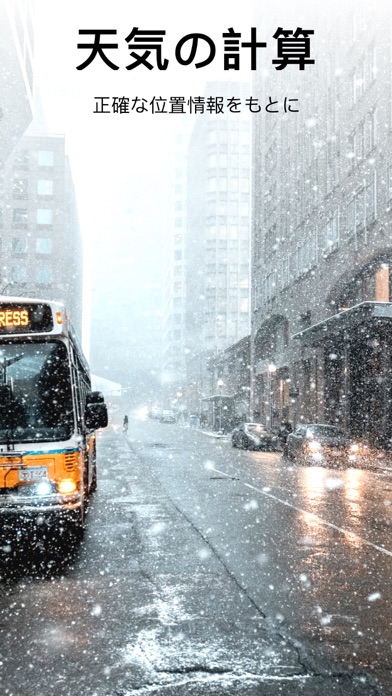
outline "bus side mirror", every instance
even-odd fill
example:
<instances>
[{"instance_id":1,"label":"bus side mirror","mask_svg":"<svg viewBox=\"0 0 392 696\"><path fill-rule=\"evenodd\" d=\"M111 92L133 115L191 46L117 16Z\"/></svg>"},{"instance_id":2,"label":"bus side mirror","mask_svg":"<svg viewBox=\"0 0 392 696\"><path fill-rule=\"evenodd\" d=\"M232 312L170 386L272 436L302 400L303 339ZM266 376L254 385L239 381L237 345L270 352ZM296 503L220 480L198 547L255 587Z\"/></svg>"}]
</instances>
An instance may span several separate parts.
<instances>
[{"instance_id":1,"label":"bus side mirror","mask_svg":"<svg viewBox=\"0 0 392 696\"><path fill-rule=\"evenodd\" d=\"M86 404L90 405L91 404L105 403L104 402L104 397L102 392L98 391L91 391L87 393L86 398Z\"/></svg>"},{"instance_id":2,"label":"bus side mirror","mask_svg":"<svg viewBox=\"0 0 392 696\"><path fill-rule=\"evenodd\" d=\"M91 403L86 405L85 412L85 424L88 431L94 430L98 428L105 428L108 424L108 417L107 408L105 403Z\"/></svg>"}]
</instances>

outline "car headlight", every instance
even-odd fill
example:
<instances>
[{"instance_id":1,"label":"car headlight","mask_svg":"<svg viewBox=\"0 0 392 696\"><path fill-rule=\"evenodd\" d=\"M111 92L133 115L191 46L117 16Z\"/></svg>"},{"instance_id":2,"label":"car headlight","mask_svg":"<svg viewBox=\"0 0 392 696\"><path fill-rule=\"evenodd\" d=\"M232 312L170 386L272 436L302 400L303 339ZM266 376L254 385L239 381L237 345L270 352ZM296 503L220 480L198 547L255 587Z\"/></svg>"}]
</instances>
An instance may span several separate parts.
<instances>
[{"instance_id":1,"label":"car headlight","mask_svg":"<svg viewBox=\"0 0 392 696\"><path fill-rule=\"evenodd\" d=\"M307 443L307 449L312 452L319 451L322 447L321 443L317 441L313 440L312 440Z\"/></svg>"},{"instance_id":2,"label":"car headlight","mask_svg":"<svg viewBox=\"0 0 392 696\"><path fill-rule=\"evenodd\" d=\"M350 452L355 453L359 452L360 450L361 449L359 444L358 443L354 443L350 445Z\"/></svg>"}]
</instances>

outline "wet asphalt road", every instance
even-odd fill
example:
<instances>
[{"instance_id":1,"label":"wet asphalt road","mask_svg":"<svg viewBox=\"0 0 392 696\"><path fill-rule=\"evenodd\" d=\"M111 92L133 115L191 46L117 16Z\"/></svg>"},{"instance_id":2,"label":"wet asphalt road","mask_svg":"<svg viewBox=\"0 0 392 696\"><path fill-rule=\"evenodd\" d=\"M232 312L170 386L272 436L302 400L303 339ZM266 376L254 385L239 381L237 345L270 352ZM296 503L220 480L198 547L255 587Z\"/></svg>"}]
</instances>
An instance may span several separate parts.
<instances>
[{"instance_id":1,"label":"wet asphalt road","mask_svg":"<svg viewBox=\"0 0 392 696\"><path fill-rule=\"evenodd\" d=\"M119 696L156 693L179 695L219 694L274 695L392 694L391 578L392 574L392 469L380 460L365 468L343 470L289 465L278 453L250 453L232 449L229 443L180 426L147 421L131 421L127 438L113 425L98 437L99 485L90 508L87 533L79 551L70 554L68 539L49 555L42 550L32 555L30 539L20 546L3 544L0 569L0 694Z\"/></svg>"}]
</instances>

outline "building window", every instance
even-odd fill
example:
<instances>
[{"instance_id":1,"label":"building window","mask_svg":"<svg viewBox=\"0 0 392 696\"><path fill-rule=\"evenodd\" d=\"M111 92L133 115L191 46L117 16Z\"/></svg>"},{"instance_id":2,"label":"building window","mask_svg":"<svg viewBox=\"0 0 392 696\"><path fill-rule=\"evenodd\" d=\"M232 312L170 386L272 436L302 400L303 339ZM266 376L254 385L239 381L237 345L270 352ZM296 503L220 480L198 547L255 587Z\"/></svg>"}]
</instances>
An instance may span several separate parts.
<instances>
[{"instance_id":1,"label":"building window","mask_svg":"<svg viewBox=\"0 0 392 696\"><path fill-rule=\"evenodd\" d=\"M11 281L14 283L21 285L21 284L25 284L27 281L27 269L25 266L20 265L11 267Z\"/></svg>"},{"instance_id":2,"label":"building window","mask_svg":"<svg viewBox=\"0 0 392 696\"><path fill-rule=\"evenodd\" d=\"M47 179L39 179L37 183L37 193L38 195L47 196L52 196L53 194L53 180Z\"/></svg>"},{"instance_id":3,"label":"building window","mask_svg":"<svg viewBox=\"0 0 392 696\"><path fill-rule=\"evenodd\" d=\"M242 178L241 181L241 192L245 193L249 193L249 179L247 178Z\"/></svg>"},{"instance_id":4,"label":"building window","mask_svg":"<svg viewBox=\"0 0 392 696\"><path fill-rule=\"evenodd\" d=\"M37 212L37 224L42 225L52 225L53 221L53 213L52 209L48 208L44 208L42 209L38 209Z\"/></svg>"},{"instance_id":5,"label":"building window","mask_svg":"<svg viewBox=\"0 0 392 696\"><path fill-rule=\"evenodd\" d=\"M41 166L52 167L54 164L54 155L53 151L48 151L44 150L46 151L38 151L38 165Z\"/></svg>"},{"instance_id":6,"label":"building window","mask_svg":"<svg viewBox=\"0 0 392 696\"><path fill-rule=\"evenodd\" d=\"M243 216L248 216L249 214L249 206L248 202L244 202L240 204L240 215Z\"/></svg>"},{"instance_id":7,"label":"building window","mask_svg":"<svg viewBox=\"0 0 392 696\"><path fill-rule=\"evenodd\" d=\"M249 137L249 132L247 131L242 131L240 137L240 143L243 145L249 145L250 140Z\"/></svg>"},{"instance_id":8,"label":"building window","mask_svg":"<svg viewBox=\"0 0 392 696\"><path fill-rule=\"evenodd\" d=\"M29 151L27 150L17 150L14 155L14 168L27 169L28 169L29 165Z\"/></svg>"},{"instance_id":9,"label":"building window","mask_svg":"<svg viewBox=\"0 0 392 696\"><path fill-rule=\"evenodd\" d=\"M355 217L356 229L362 229L365 225L365 190L362 186L357 193L355 197Z\"/></svg>"},{"instance_id":10,"label":"building window","mask_svg":"<svg viewBox=\"0 0 392 696\"><path fill-rule=\"evenodd\" d=\"M26 237L22 237L20 238L13 238L12 241L12 253L15 254L23 254L27 252L27 239Z\"/></svg>"},{"instance_id":11,"label":"building window","mask_svg":"<svg viewBox=\"0 0 392 696\"><path fill-rule=\"evenodd\" d=\"M365 189L365 194L366 216L366 224L372 223L376 218L376 179L374 174L373 180L367 185Z\"/></svg>"},{"instance_id":12,"label":"building window","mask_svg":"<svg viewBox=\"0 0 392 696\"><path fill-rule=\"evenodd\" d=\"M339 246L339 215L337 209L332 216L324 226L321 230L321 242L323 251L325 256L327 256Z\"/></svg>"},{"instance_id":13,"label":"building window","mask_svg":"<svg viewBox=\"0 0 392 696\"><path fill-rule=\"evenodd\" d=\"M14 178L13 181L13 198L18 199L26 199L28 196L28 179Z\"/></svg>"},{"instance_id":14,"label":"building window","mask_svg":"<svg viewBox=\"0 0 392 696\"><path fill-rule=\"evenodd\" d=\"M51 238L37 238L36 241L36 253L43 254L50 254L52 253L53 243Z\"/></svg>"},{"instance_id":15,"label":"building window","mask_svg":"<svg viewBox=\"0 0 392 696\"><path fill-rule=\"evenodd\" d=\"M28 221L28 210L23 208L14 208L13 211L13 227L27 227Z\"/></svg>"},{"instance_id":16,"label":"building window","mask_svg":"<svg viewBox=\"0 0 392 696\"><path fill-rule=\"evenodd\" d=\"M376 46L372 45L367 52L365 64L365 81L366 87L373 82L376 76L377 72L377 57Z\"/></svg>"},{"instance_id":17,"label":"building window","mask_svg":"<svg viewBox=\"0 0 392 696\"><path fill-rule=\"evenodd\" d=\"M219 177L219 191L224 192L228 191L227 190L227 183L228 185L227 178L225 177Z\"/></svg>"},{"instance_id":18,"label":"building window","mask_svg":"<svg viewBox=\"0 0 392 696\"><path fill-rule=\"evenodd\" d=\"M351 236L355 230L355 197L348 202L346 210L346 232L347 236Z\"/></svg>"},{"instance_id":19,"label":"building window","mask_svg":"<svg viewBox=\"0 0 392 696\"><path fill-rule=\"evenodd\" d=\"M41 265L36 268L36 283L44 285L49 285L52 281L52 267L49 265Z\"/></svg>"},{"instance_id":20,"label":"building window","mask_svg":"<svg viewBox=\"0 0 392 696\"><path fill-rule=\"evenodd\" d=\"M376 146L377 132L377 112L375 108L368 114L366 124L366 152L368 153L372 151Z\"/></svg>"}]
</instances>

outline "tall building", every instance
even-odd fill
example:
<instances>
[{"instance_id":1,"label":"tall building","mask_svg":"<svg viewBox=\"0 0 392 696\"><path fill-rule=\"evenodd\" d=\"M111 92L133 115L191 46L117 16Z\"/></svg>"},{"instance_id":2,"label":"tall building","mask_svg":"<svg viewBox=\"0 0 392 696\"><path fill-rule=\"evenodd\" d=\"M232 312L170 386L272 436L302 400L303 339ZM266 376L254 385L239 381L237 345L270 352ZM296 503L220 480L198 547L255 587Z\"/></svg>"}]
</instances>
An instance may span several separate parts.
<instances>
[{"instance_id":1,"label":"tall building","mask_svg":"<svg viewBox=\"0 0 392 696\"><path fill-rule=\"evenodd\" d=\"M0 294L38 297L64 302L69 310L72 321L80 336L82 323L82 247L75 196L68 157L65 152L65 141L63 136L37 134L36 124L32 124L27 134L23 136L6 161L0 173L0 227L1 251Z\"/></svg>"},{"instance_id":2,"label":"tall building","mask_svg":"<svg viewBox=\"0 0 392 696\"><path fill-rule=\"evenodd\" d=\"M206 113L197 117L190 141L188 152L187 187L187 214L185 247L186 261L186 334L188 407L195 412L199 410L199 399L205 396L208 358L247 335L250 329L249 295L250 291L250 196L251 174L251 124L249 112L234 113L225 108L224 113ZM244 101L249 95L249 85L229 82L207 84L206 98L221 96L226 106L228 98L237 97Z\"/></svg>"},{"instance_id":3,"label":"tall building","mask_svg":"<svg viewBox=\"0 0 392 696\"><path fill-rule=\"evenodd\" d=\"M32 119L33 101L33 36L32 5L30 0L3 0L0 4L0 167L1 167Z\"/></svg>"},{"instance_id":4,"label":"tall building","mask_svg":"<svg viewBox=\"0 0 392 696\"><path fill-rule=\"evenodd\" d=\"M187 155L189 136L189 120L186 116L177 129L173 145L173 158L172 179L170 183L170 202L164 251L163 293L162 340L162 401L167 404L177 403L181 398L186 380L185 312L186 308L186 249L185 245L187 218Z\"/></svg>"},{"instance_id":5,"label":"tall building","mask_svg":"<svg viewBox=\"0 0 392 696\"><path fill-rule=\"evenodd\" d=\"M299 113L261 114L254 127L254 184L252 242L252 319L253 409L255 418L274 423L287 416L296 424L309 421L339 423L353 432L385 441L392 432L390 397L392 390L392 306L390 302L389 271L392 258L392 171L391 12L387 4L345 1L307 9L302 20L314 33L310 46L315 63L302 71L294 64L280 71L269 70L269 89L272 93L298 100ZM288 9L286 29L296 29L295 8ZM262 90L262 74L256 78L256 89Z\"/></svg>"}]
</instances>

